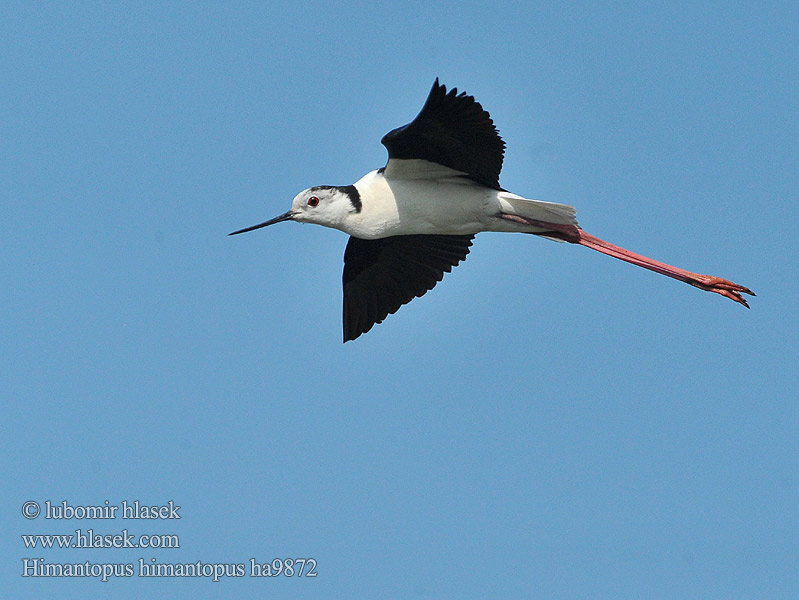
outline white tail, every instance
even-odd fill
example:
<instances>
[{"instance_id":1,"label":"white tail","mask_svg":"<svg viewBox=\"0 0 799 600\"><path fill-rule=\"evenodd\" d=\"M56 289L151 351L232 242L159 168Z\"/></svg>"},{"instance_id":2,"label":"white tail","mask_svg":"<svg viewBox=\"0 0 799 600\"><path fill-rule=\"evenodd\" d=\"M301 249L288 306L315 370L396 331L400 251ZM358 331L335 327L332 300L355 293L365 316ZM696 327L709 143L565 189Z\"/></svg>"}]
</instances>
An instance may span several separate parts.
<instances>
[{"instance_id":1,"label":"white tail","mask_svg":"<svg viewBox=\"0 0 799 600\"><path fill-rule=\"evenodd\" d=\"M497 196L503 212L541 221L567 225L578 225L576 217L577 211L573 206L544 201L527 199L509 192L500 192Z\"/></svg>"}]
</instances>

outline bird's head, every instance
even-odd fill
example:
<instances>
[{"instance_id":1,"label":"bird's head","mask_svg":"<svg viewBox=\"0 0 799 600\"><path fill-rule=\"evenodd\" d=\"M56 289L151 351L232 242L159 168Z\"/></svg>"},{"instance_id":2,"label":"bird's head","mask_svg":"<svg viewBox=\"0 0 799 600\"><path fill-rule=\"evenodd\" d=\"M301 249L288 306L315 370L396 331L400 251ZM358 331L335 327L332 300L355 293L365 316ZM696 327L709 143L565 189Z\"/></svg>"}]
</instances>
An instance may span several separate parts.
<instances>
[{"instance_id":1,"label":"bird's head","mask_svg":"<svg viewBox=\"0 0 799 600\"><path fill-rule=\"evenodd\" d=\"M290 220L306 223L313 223L340 229L349 216L360 211L361 203L357 189L353 186L316 186L300 192L293 200L291 209L285 213L267 221L229 234L233 235L250 231L283 221Z\"/></svg>"}]
</instances>

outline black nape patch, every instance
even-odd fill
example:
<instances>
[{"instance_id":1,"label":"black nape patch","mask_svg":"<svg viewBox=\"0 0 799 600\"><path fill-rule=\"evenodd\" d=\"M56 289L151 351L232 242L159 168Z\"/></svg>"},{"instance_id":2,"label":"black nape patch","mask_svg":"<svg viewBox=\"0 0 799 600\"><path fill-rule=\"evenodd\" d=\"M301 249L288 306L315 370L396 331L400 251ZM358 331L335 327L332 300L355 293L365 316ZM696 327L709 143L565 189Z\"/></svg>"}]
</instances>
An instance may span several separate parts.
<instances>
[{"instance_id":1,"label":"black nape patch","mask_svg":"<svg viewBox=\"0 0 799 600\"><path fill-rule=\"evenodd\" d=\"M315 186L308 189L312 192L325 190L328 191L333 190L337 190L343 193L348 197L354 208L356 213L360 213L362 209L362 204L360 194L354 185L341 186L320 185L322 186Z\"/></svg>"},{"instance_id":2,"label":"black nape patch","mask_svg":"<svg viewBox=\"0 0 799 600\"><path fill-rule=\"evenodd\" d=\"M346 186L340 186L338 189L340 190L348 196L354 208L356 213L360 213L362 209L362 204L359 192L354 185L350 185Z\"/></svg>"}]
</instances>

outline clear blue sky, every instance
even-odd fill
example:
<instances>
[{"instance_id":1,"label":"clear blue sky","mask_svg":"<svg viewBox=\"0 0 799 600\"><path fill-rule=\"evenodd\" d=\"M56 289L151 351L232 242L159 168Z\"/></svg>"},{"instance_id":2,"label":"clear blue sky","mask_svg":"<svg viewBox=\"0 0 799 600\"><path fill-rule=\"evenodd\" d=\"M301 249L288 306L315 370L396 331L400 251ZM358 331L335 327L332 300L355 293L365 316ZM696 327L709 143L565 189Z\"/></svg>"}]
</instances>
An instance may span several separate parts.
<instances>
[{"instance_id":1,"label":"clear blue sky","mask_svg":"<svg viewBox=\"0 0 799 600\"><path fill-rule=\"evenodd\" d=\"M5 598L607 598L795 598L799 596L799 424L797 262L799 9L795 3L531 3L3 3L0 7L0 187L3 265L0 284L2 538L0 568ZM230 239L226 233L282 213L299 190L315 184L349 184L386 161L379 137L416 116L435 76L476 96L491 113L508 145L502 186L527 196L575 205L585 230L654 258L745 284L757 292L750 309L579 247L518 235L480 234L468 259L435 289L353 343L341 344L341 271L345 233L289 223ZM23 557L54 563L245 563L298 556L317 559L316 579L196 578L23 578ZM182 507L179 522L26 520L20 510L27 500L83 505L174 502ZM180 549L25 549L21 535L71 533L79 528L97 533L177 534Z\"/></svg>"}]
</instances>

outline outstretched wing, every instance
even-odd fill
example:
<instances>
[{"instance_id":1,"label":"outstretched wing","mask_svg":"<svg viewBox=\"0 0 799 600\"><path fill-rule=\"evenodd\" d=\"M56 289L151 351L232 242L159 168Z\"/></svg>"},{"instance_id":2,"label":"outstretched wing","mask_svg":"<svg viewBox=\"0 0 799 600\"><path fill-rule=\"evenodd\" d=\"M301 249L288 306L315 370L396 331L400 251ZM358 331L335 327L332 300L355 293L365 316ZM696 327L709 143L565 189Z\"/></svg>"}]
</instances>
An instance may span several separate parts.
<instances>
[{"instance_id":1,"label":"outstretched wing","mask_svg":"<svg viewBox=\"0 0 799 600\"><path fill-rule=\"evenodd\" d=\"M355 339L414 298L420 297L442 280L444 274L466 258L474 235L404 235L372 240L350 237L344 256L343 289L343 326L344 342Z\"/></svg>"},{"instance_id":2,"label":"outstretched wing","mask_svg":"<svg viewBox=\"0 0 799 600\"><path fill-rule=\"evenodd\" d=\"M499 189L499 175L502 167L505 145L498 133L490 116L474 98L454 88L447 93L446 86L440 85L437 78L421 111L412 122L385 135L381 141L389 153L389 164L392 159L421 159L436 163L464 173L471 179L490 188Z\"/></svg>"}]
</instances>

